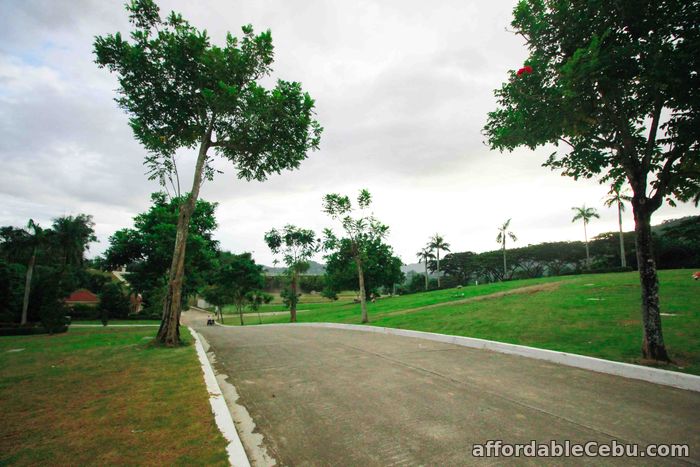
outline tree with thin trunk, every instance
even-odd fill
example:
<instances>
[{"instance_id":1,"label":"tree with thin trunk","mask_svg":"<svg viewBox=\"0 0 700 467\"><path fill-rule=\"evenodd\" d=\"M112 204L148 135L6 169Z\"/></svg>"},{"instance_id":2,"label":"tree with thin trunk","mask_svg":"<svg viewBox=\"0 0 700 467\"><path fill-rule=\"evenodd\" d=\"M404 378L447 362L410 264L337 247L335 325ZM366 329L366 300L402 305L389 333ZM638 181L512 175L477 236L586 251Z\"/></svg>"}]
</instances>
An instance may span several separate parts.
<instances>
[{"instance_id":1,"label":"tree with thin trunk","mask_svg":"<svg viewBox=\"0 0 700 467\"><path fill-rule=\"evenodd\" d=\"M498 228L499 232L496 240L501 246L503 258L503 280L507 280L507 271L506 248L506 243L507 237L510 237L513 242L517 241L517 238L513 232L508 230L510 225L511 219L508 219L503 225Z\"/></svg>"},{"instance_id":2,"label":"tree with thin trunk","mask_svg":"<svg viewBox=\"0 0 700 467\"><path fill-rule=\"evenodd\" d=\"M425 281L425 290L427 291L429 287L429 279L428 266L429 262L436 259L436 255L432 253L432 249L425 247L416 254L419 260L419 263L424 263L425 269L425 275L424 273Z\"/></svg>"},{"instance_id":3,"label":"tree with thin trunk","mask_svg":"<svg viewBox=\"0 0 700 467\"><path fill-rule=\"evenodd\" d=\"M36 261L37 251L42 245L47 237L47 231L43 229L31 219L30 219L27 225L27 238L26 236L27 245L31 252L26 270L24 294L23 298L21 318L20 323L23 325L27 323L29 302L33 272Z\"/></svg>"},{"instance_id":4,"label":"tree with thin trunk","mask_svg":"<svg viewBox=\"0 0 700 467\"><path fill-rule=\"evenodd\" d=\"M572 223L582 219L584 230L584 234L586 257L586 266L590 267L591 263L589 249L587 234L587 226L591 219L600 217L595 208L587 207L584 205L581 207L572 207L572 210L576 213L572 219Z\"/></svg>"},{"instance_id":5,"label":"tree with thin trunk","mask_svg":"<svg viewBox=\"0 0 700 467\"><path fill-rule=\"evenodd\" d=\"M311 257L320 250L320 240L316 238L313 230L300 228L293 225L286 225L282 230L273 229L265 234L264 239L273 254L281 254L287 267L287 272L290 282L290 287L287 299L290 310L290 322L297 322L297 307L299 294L299 276L308 270Z\"/></svg>"},{"instance_id":6,"label":"tree with thin trunk","mask_svg":"<svg viewBox=\"0 0 700 467\"><path fill-rule=\"evenodd\" d=\"M270 30L255 36L252 26L243 26L241 39L228 34L224 46L213 45L207 33L192 26L179 14L173 12L165 19L161 19L159 8L153 0L132 0L126 6L133 29L127 41L120 33L96 37L94 47L97 64L118 75L119 85L117 103L130 115L130 125L136 138L149 152L146 162L150 169L150 177L163 182L177 174L174 155L179 148L198 149L191 191L181 198L175 243L157 341L172 347L180 342L179 328L187 237L190 220L204 180L211 180L216 172L211 151L232 163L239 179L264 181L271 174L298 167L309 151L318 148L322 129L314 117L314 102L298 83L279 80L273 90L268 90L258 83L272 72L273 50Z\"/></svg>"},{"instance_id":7,"label":"tree with thin trunk","mask_svg":"<svg viewBox=\"0 0 700 467\"><path fill-rule=\"evenodd\" d=\"M603 9L599 3L582 1L562 2L535 0L520 0L514 10L513 30L524 38L529 54L522 69L509 72L509 79L495 92L499 108L489 113L485 130L490 148L511 151L517 147L561 146L544 164L576 179L598 177L601 182L617 186L628 182L632 191L631 203L635 221L636 249L641 289L641 312L643 327L642 354L644 358L665 362L669 360L663 337L659 298L659 284L652 246L651 216L665 201L673 205L675 200L700 202L700 111L698 63L700 40L697 30L700 2L679 0L664 2L605 2Z\"/></svg>"},{"instance_id":8,"label":"tree with thin trunk","mask_svg":"<svg viewBox=\"0 0 700 467\"><path fill-rule=\"evenodd\" d=\"M441 235L436 233L433 237L431 237L428 244L426 248L436 251L436 268L437 274L438 290L441 286L440 273L440 250L444 251L449 252L450 244L446 242Z\"/></svg>"},{"instance_id":9,"label":"tree with thin trunk","mask_svg":"<svg viewBox=\"0 0 700 467\"><path fill-rule=\"evenodd\" d=\"M359 212L354 209L349 197L333 193L324 196L323 211L333 219L339 221L351 245L352 256L357 267L362 323L369 322L367 310L365 280L363 269L363 265L367 260L367 253L368 247L373 241L383 239L388 232L388 226L380 223L372 214L367 212L372 200L369 192L363 188L357 198ZM323 246L324 250L334 250L340 247L342 240L337 237L331 229L325 229Z\"/></svg>"},{"instance_id":10,"label":"tree with thin trunk","mask_svg":"<svg viewBox=\"0 0 700 467\"><path fill-rule=\"evenodd\" d=\"M603 203L608 207L616 205L618 213L619 237L620 248L621 268L627 268L626 259L626 255L624 241L624 237L622 221L622 214L625 210L625 206L624 203L631 201L631 197L626 192L622 190L620 186L613 186L607 195L609 195Z\"/></svg>"}]
</instances>

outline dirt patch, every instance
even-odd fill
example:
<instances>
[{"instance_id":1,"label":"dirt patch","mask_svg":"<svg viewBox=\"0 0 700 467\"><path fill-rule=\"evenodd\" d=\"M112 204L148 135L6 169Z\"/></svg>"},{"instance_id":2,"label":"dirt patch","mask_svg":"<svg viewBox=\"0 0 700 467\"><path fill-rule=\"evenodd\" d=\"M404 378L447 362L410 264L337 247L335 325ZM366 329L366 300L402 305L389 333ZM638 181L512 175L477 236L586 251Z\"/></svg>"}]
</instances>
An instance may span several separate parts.
<instances>
[{"instance_id":1,"label":"dirt patch","mask_svg":"<svg viewBox=\"0 0 700 467\"><path fill-rule=\"evenodd\" d=\"M548 283L524 287L513 289L511 290L457 300L408 309L395 311L383 314L380 316L389 316L402 315L440 307L464 304L474 302L501 298L512 295L531 294L547 291L555 290L559 288L560 283L556 282Z\"/></svg>"}]
</instances>

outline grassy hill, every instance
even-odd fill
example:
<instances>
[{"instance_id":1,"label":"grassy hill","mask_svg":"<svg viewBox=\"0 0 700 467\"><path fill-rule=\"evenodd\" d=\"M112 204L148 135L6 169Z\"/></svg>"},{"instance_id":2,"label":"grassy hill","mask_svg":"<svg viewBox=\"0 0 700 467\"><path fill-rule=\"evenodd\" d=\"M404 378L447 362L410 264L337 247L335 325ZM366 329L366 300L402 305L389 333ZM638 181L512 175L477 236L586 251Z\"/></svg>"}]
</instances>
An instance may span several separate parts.
<instances>
[{"instance_id":1,"label":"grassy hill","mask_svg":"<svg viewBox=\"0 0 700 467\"><path fill-rule=\"evenodd\" d=\"M640 360L641 331L639 275L635 272L555 277L487 284L393 297L383 298L367 305L372 325L408 329L474 337L575 353L631 363L647 363ZM673 363L668 369L700 374L700 281L691 280L692 270L667 270L659 272L664 334ZM302 322L325 322L360 323L360 307L349 298L334 302L301 304L298 320ZM288 314L261 315L262 323L282 323L288 321ZM263 311L283 311L280 305L267 306Z\"/></svg>"}]
</instances>

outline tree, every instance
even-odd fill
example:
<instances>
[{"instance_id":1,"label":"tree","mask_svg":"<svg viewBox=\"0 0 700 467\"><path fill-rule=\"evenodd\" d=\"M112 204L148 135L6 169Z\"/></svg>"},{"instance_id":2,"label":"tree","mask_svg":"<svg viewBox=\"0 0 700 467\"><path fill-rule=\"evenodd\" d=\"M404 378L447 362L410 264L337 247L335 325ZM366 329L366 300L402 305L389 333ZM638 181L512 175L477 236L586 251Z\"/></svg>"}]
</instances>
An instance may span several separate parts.
<instances>
[{"instance_id":1,"label":"tree","mask_svg":"<svg viewBox=\"0 0 700 467\"><path fill-rule=\"evenodd\" d=\"M368 246L372 241L379 240L385 237L388 231L388 226L381 224L373 215L366 212L372 201L370 193L366 189L362 189L357 198L357 202L359 210L354 218L352 215L355 211L348 196L343 196L335 193L325 195L323 209L332 219L339 221L347 236L345 244L349 246L357 271L362 319L362 323L369 322L366 304L366 292L363 265L368 259ZM329 250L336 249L343 245L330 229L325 229L324 249Z\"/></svg>"},{"instance_id":2,"label":"tree","mask_svg":"<svg viewBox=\"0 0 700 467\"><path fill-rule=\"evenodd\" d=\"M223 315L221 308L228 304L233 304L236 308L240 318L240 324L244 326L243 309L247 306L257 306L264 301L262 290L265 284L263 272L263 266L256 264L250 252L237 255L230 255L226 262L214 276L214 282L203 290L203 295L207 301L219 307L220 317L223 323Z\"/></svg>"},{"instance_id":3,"label":"tree","mask_svg":"<svg viewBox=\"0 0 700 467\"><path fill-rule=\"evenodd\" d=\"M512 219L508 219L502 226L498 228L499 232L496 240L501 246L503 258L503 281L508 277L507 272L506 249L506 243L507 237L510 237L513 242L517 241L517 238L514 233L508 230L511 220Z\"/></svg>"},{"instance_id":4,"label":"tree","mask_svg":"<svg viewBox=\"0 0 700 467\"><path fill-rule=\"evenodd\" d=\"M545 165L575 179L598 177L601 182L616 185L628 182L632 190L632 207L635 221L636 249L641 288L641 310L644 329L642 351L645 358L661 361L669 361L663 338L658 291L658 278L652 249L651 216L665 201L700 201L700 158L698 152L700 137L700 75L696 72L700 67L700 36L697 31L700 3L696 0L592 2L581 0L562 2L538 0L521 0L514 10L513 29L526 40L529 53L525 67L509 74L509 79L496 93L498 108L489 114L485 130L491 148L510 151L519 146L533 148L550 144L566 146L550 156Z\"/></svg>"},{"instance_id":5,"label":"tree","mask_svg":"<svg viewBox=\"0 0 700 467\"><path fill-rule=\"evenodd\" d=\"M308 262L315 253L319 251L320 245L320 240L316 238L313 230L299 228L293 225L287 225L280 231L273 229L266 233L264 237L265 242L274 254L282 254L283 260L287 267L287 273L290 279L290 288L288 296L291 322L297 322L297 306L299 295L299 275L307 271L309 267Z\"/></svg>"},{"instance_id":6,"label":"tree","mask_svg":"<svg viewBox=\"0 0 700 467\"><path fill-rule=\"evenodd\" d=\"M162 291L167 282L168 269L171 265L172 250L176 243L179 209L183 198L168 199L167 195L161 191L151 194L152 204L147 211L134 216L134 227L119 230L110 237L110 244L105 254L105 261L110 268L116 268L127 265L130 272L129 283L134 292L142 294L148 311L162 303ZM186 241L187 249L185 263L188 273L183 282L183 297L193 294L208 281L208 275L215 271L218 252L218 242L212 238L217 225L215 213L218 204L198 199L191 217Z\"/></svg>"},{"instance_id":7,"label":"tree","mask_svg":"<svg viewBox=\"0 0 700 467\"><path fill-rule=\"evenodd\" d=\"M25 237L26 245L31 251L30 257L27 265L21 318L21 324L23 325L27 323L27 319L32 278L34 268L36 261L37 251L47 239L48 232L43 229L31 219L30 219L27 226L27 236Z\"/></svg>"},{"instance_id":8,"label":"tree","mask_svg":"<svg viewBox=\"0 0 700 467\"><path fill-rule=\"evenodd\" d=\"M127 318L130 310L130 302L128 297L119 283L109 282L104 285L100 294L100 309L103 314L103 316L115 319L123 319Z\"/></svg>"},{"instance_id":9,"label":"tree","mask_svg":"<svg viewBox=\"0 0 700 467\"><path fill-rule=\"evenodd\" d=\"M427 246L428 250L436 250L437 277L438 288L442 287L441 286L440 277L440 250L448 252L450 251L449 247L450 247L449 243L445 242L443 237L436 233L430 240Z\"/></svg>"},{"instance_id":10,"label":"tree","mask_svg":"<svg viewBox=\"0 0 700 467\"><path fill-rule=\"evenodd\" d=\"M624 236L622 222L622 214L625 210L624 202L628 202L631 201L631 197L618 186L613 186L609 192L608 197L604 202L607 207L611 207L614 203L616 205L618 212L619 238L620 246L621 269L627 267L626 260L626 256L624 242Z\"/></svg>"},{"instance_id":11,"label":"tree","mask_svg":"<svg viewBox=\"0 0 700 467\"><path fill-rule=\"evenodd\" d=\"M362 263L364 290L365 297L379 294L383 291L393 291L394 285L404 282L404 275L401 269L402 264L401 259L395 256L392 248L380 238L376 238L367 241L364 245L365 254ZM337 297L337 293L343 290L360 290L358 271L353 252L353 244L349 238L340 239L334 251L326 257L326 269L324 295L333 299Z\"/></svg>"},{"instance_id":12,"label":"tree","mask_svg":"<svg viewBox=\"0 0 700 467\"><path fill-rule=\"evenodd\" d=\"M163 308L163 318L157 336L158 342L173 346L180 342L179 329L187 234L203 180L211 180L215 172L209 150L232 163L240 179L264 181L269 174L296 168L307 156L307 151L318 148L322 129L313 118L314 102L298 83L279 80L271 91L257 83L270 73L273 60L272 38L269 31L255 36L252 26L244 26L241 40L228 33L224 47L212 45L206 31L198 31L174 11L165 19L161 19L159 9L154 0L133 0L126 6L133 29L130 41L123 39L120 33L97 37L94 43L97 64L117 74L119 79L118 103L130 116L130 124L137 140L151 153L146 159L152 179L159 179L163 185L174 176L179 180L174 152L181 148L198 149L191 191L181 199L176 236Z\"/></svg>"},{"instance_id":13,"label":"tree","mask_svg":"<svg viewBox=\"0 0 700 467\"><path fill-rule=\"evenodd\" d=\"M592 218L601 218L595 209L595 208L586 207L585 204L581 207L572 207L575 213L574 217L572 218L572 222L576 222L578 220L582 220L584 229L584 239L586 254L586 264L589 268L591 263L589 250L587 234L587 225Z\"/></svg>"},{"instance_id":14,"label":"tree","mask_svg":"<svg viewBox=\"0 0 700 467\"><path fill-rule=\"evenodd\" d=\"M85 251L89 248L89 243L96 241L97 239L94 233L94 223L91 215L80 214L76 216L65 216L59 217L53 220L53 240L57 247L60 253L61 263L61 269L65 269L68 266L78 267L83 265Z\"/></svg>"},{"instance_id":15,"label":"tree","mask_svg":"<svg viewBox=\"0 0 700 467\"><path fill-rule=\"evenodd\" d=\"M425 289L427 292L429 284L428 265L429 261L436 259L436 256L432 253L432 249L427 246L421 250L416 254L419 260L419 263L424 263L425 269Z\"/></svg>"}]
</instances>

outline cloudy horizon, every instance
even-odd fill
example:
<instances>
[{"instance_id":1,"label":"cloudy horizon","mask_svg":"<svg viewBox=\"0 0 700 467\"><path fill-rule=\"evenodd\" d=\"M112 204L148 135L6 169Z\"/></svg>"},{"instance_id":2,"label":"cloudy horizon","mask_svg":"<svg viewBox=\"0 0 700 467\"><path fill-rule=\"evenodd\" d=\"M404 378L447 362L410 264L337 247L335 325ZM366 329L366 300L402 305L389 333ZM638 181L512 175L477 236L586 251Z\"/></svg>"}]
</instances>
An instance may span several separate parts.
<instances>
[{"instance_id":1,"label":"cloudy horizon","mask_svg":"<svg viewBox=\"0 0 700 467\"><path fill-rule=\"evenodd\" d=\"M510 217L520 246L548 241L583 240L582 225L571 222L573 206L594 206L602 217L589 225L589 237L617 229L617 210L602 206L608 188L594 180L574 180L540 166L553 148L500 154L488 149L481 133L488 112L495 109L493 91L506 79L508 70L518 69L527 55L522 39L508 30L515 1L483 2L447 1L429 5L424 2L252 1L209 0L200 2L158 1L163 14L173 9L211 35L214 43L222 43L227 30L239 36L241 25L252 24L256 31L271 29L275 48L274 78L299 81L316 101L317 118L324 128L320 150L309 154L299 170L273 176L265 183L238 181L232 168L219 159L215 166L225 172L203 186L201 198L218 203L216 238L224 249L236 252L252 251L257 261L270 266L273 256L263 242L264 231L290 223L320 231L334 224L321 212L321 196L332 191L353 196L363 187L374 195L373 212L391 228L388 241L405 263L416 263L415 253L438 231L456 251L483 251L496 249L497 226ZM134 139L123 111L114 103L116 78L95 65L91 47L95 36L130 30L122 1L2 1L3 14L0 20L0 159L0 225L24 225L30 217L47 226L57 216L82 213L94 215L99 243L91 244L90 257L103 252L115 230L132 226L132 218L149 207L151 193L161 188L145 176L144 150ZM700 213L691 203L663 207L653 215L652 223ZM195 153L182 150L178 155L183 191L190 185ZM634 229L630 208L624 218L626 231Z\"/></svg>"}]
</instances>

